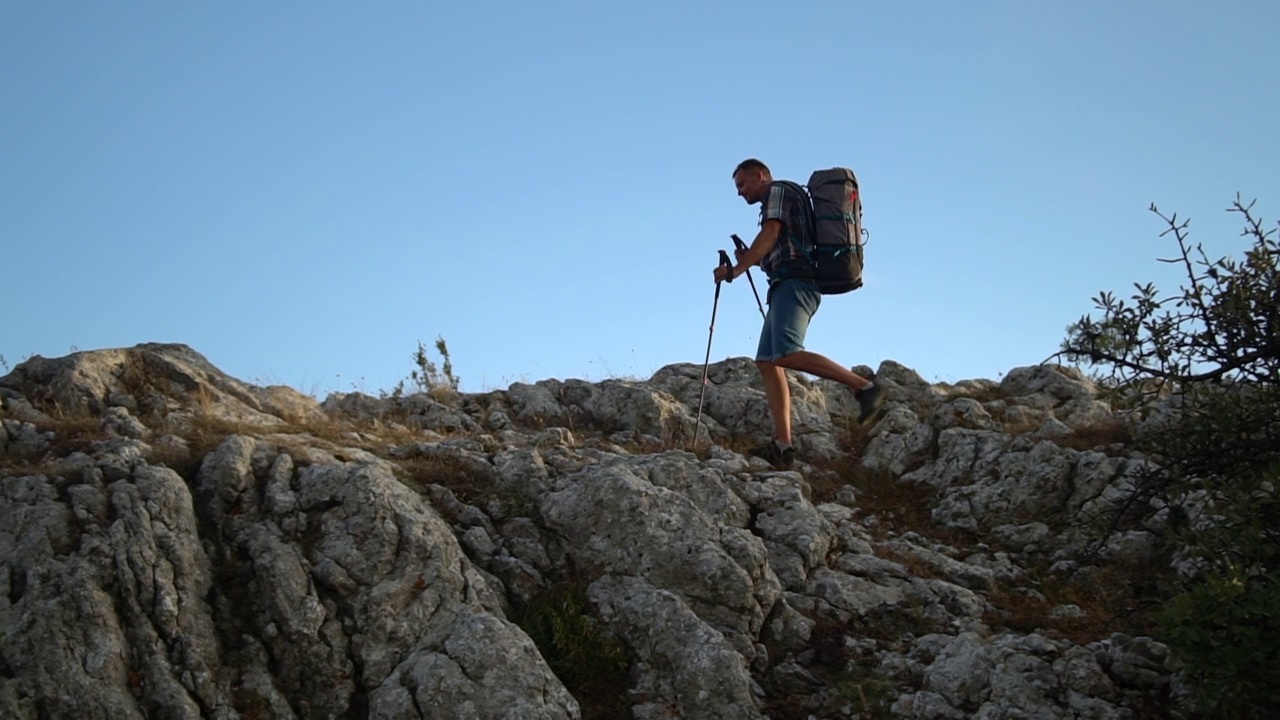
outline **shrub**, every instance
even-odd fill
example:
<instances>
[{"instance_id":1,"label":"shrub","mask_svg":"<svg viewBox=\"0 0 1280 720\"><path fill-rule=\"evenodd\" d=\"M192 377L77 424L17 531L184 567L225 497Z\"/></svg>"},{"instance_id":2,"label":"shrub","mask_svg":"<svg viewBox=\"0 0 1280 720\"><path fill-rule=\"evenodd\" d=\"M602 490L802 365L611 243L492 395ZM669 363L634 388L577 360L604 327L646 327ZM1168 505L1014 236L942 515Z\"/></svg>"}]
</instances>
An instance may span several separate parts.
<instances>
[{"instance_id":1,"label":"shrub","mask_svg":"<svg viewBox=\"0 0 1280 720\"><path fill-rule=\"evenodd\" d=\"M1280 642L1280 430L1280 262L1274 230L1267 231L1238 197L1230 209L1244 218L1244 235L1253 243L1240 259L1209 260L1200 245L1189 244L1187 222L1159 214L1179 246L1180 257L1170 260L1183 268L1187 282L1174 295L1164 296L1152 284L1136 285L1136 293L1127 302L1106 291L1094 299L1102 318L1085 317L1069 327L1062 353L1103 368L1113 387L1129 390L1123 402L1149 423L1135 439L1136 446L1159 464L1140 476L1135 493L1140 501L1124 506L1147 508L1134 522L1147 522L1155 512L1163 512L1171 548L1181 556L1181 573L1166 585L1167 601L1160 615L1163 633L1209 713L1229 717L1273 716L1280 708L1280 663L1274 662Z\"/></svg>"},{"instance_id":2,"label":"shrub","mask_svg":"<svg viewBox=\"0 0 1280 720\"><path fill-rule=\"evenodd\" d=\"M1276 681L1276 668L1280 663L1280 573L1252 571L1243 565L1206 573L1201 579L1173 597L1161 612L1170 646L1180 650L1186 664L1185 675L1199 690L1203 702L1222 717L1274 717L1275 708L1280 708L1280 685Z\"/></svg>"}]
</instances>

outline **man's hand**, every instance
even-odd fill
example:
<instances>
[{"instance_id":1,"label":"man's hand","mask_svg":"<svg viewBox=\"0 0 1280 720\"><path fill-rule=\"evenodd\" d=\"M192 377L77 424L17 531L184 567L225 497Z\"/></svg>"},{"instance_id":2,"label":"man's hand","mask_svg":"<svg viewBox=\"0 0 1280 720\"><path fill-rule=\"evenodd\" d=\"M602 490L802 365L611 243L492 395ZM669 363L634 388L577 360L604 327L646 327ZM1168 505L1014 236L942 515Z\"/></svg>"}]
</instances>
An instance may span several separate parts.
<instances>
[{"instance_id":1,"label":"man's hand","mask_svg":"<svg viewBox=\"0 0 1280 720\"><path fill-rule=\"evenodd\" d=\"M772 249L781 233L784 223L775 219L770 219L765 221L761 230L751 245L747 247L736 235L731 236L735 242L735 256L738 261L737 269L733 276L741 274L747 269L760 262Z\"/></svg>"},{"instance_id":2,"label":"man's hand","mask_svg":"<svg viewBox=\"0 0 1280 720\"><path fill-rule=\"evenodd\" d=\"M713 275L716 283L724 281L731 281L737 274L734 270L734 266L720 265L715 268Z\"/></svg>"}]
</instances>

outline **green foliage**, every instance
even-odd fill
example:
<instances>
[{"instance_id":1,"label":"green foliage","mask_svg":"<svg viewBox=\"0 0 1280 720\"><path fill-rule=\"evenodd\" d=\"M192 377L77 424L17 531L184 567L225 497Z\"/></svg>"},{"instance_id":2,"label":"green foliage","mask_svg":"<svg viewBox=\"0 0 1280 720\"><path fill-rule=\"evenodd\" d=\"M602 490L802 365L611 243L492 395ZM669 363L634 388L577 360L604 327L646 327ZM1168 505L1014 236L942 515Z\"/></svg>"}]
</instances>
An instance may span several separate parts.
<instances>
[{"instance_id":1,"label":"green foliage","mask_svg":"<svg viewBox=\"0 0 1280 720\"><path fill-rule=\"evenodd\" d=\"M1280 573L1256 574L1241 568L1210 574L1170 600L1161 611L1161 619L1167 630L1165 640L1183 661L1187 678L1199 691L1201 702L1219 717L1246 718L1275 717L1275 710L1280 707L1280 603Z\"/></svg>"},{"instance_id":2,"label":"green foliage","mask_svg":"<svg viewBox=\"0 0 1280 720\"><path fill-rule=\"evenodd\" d=\"M1280 277L1277 267L1277 247L1274 230L1264 231L1260 222L1251 216L1252 203L1244 205L1237 199L1230 210L1245 217L1244 236L1253 238L1253 245L1240 261L1227 257L1210 262L1200 245L1190 246L1186 221L1162 215L1154 205L1151 209L1169 225L1162 235L1173 234L1179 245L1180 257L1161 261L1183 265L1188 281L1176 295L1162 296L1153 283L1135 284L1135 292L1127 301L1106 290L1094 298L1095 306L1104 313L1100 320L1087 316L1068 327L1069 335L1062 348L1066 357L1109 366L1116 385L1131 385L1136 382L1147 388L1171 383L1182 386L1207 381L1272 382L1280 381L1277 338L1280 327Z\"/></svg>"},{"instance_id":3,"label":"green foliage","mask_svg":"<svg viewBox=\"0 0 1280 720\"><path fill-rule=\"evenodd\" d=\"M582 706L584 720L605 720L611 718L631 718L626 700L628 660L623 644L605 629L591 615L584 582L576 578L571 578L544 590L534 597L516 619L517 623L532 639L551 669Z\"/></svg>"},{"instance_id":4,"label":"green foliage","mask_svg":"<svg viewBox=\"0 0 1280 720\"><path fill-rule=\"evenodd\" d=\"M1130 522L1146 522L1163 507L1170 545L1195 571L1166 584L1167 603L1160 616L1164 634L1201 699L1215 716L1273 716L1280 708L1280 582L1280 324L1280 251L1274 238L1237 198L1230 210L1244 216L1244 235L1253 241L1241 259L1208 260L1201 246L1188 243L1187 222L1161 215L1178 244L1181 257L1164 261L1181 264L1187 280L1175 295L1163 296L1152 284L1136 285L1136 293L1126 302L1105 291L1094 300L1103 317L1086 317L1069 327L1062 353L1104 368L1114 387L1128 392L1122 400L1148 418L1162 417L1136 439L1136 445L1159 463L1138 480L1134 501L1123 505Z\"/></svg>"}]
</instances>

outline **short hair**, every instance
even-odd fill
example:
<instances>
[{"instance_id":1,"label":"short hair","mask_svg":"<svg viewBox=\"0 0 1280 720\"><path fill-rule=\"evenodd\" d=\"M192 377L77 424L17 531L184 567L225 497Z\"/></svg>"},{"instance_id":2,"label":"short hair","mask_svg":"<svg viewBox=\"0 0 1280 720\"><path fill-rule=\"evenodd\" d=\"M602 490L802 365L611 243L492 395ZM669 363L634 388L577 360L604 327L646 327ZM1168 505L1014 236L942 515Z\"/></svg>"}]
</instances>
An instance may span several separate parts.
<instances>
[{"instance_id":1,"label":"short hair","mask_svg":"<svg viewBox=\"0 0 1280 720\"><path fill-rule=\"evenodd\" d=\"M758 170L771 177L771 173L769 169L764 163L757 159L753 158L749 158L738 164L734 171L732 176L735 177L740 171L747 170Z\"/></svg>"}]
</instances>

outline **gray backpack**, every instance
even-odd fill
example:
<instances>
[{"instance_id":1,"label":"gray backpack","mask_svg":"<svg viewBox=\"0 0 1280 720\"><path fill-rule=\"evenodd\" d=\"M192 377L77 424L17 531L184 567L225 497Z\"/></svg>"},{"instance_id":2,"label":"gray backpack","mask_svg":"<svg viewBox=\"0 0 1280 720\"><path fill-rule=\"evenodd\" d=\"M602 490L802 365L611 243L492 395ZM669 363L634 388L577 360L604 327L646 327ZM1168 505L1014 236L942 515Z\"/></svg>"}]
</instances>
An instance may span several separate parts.
<instances>
[{"instance_id":1,"label":"gray backpack","mask_svg":"<svg viewBox=\"0 0 1280 720\"><path fill-rule=\"evenodd\" d=\"M810 207L814 244L808 251L814 265L817 285L823 294L842 294L862 287L863 251L864 241L861 221L862 211L858 182L853 171L847 168L836 167L813 172L805 188Z\"/></svg>"}]
</instances>

